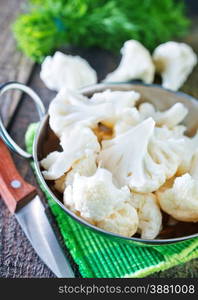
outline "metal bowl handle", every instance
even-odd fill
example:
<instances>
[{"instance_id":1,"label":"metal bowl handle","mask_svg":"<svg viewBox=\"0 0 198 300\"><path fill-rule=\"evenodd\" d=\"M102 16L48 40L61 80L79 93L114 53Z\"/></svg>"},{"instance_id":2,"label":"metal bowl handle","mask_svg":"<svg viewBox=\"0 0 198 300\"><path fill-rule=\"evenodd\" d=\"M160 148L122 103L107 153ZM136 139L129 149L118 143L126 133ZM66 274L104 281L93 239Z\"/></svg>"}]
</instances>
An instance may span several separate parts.
<instances>
[{"instance_id":1,"label":"metal bowl handle","mask_svg":"<svg viewBox=\"0 0 198 300\"><path fill-rule=\"evenodd\" d=\"M34 101L39 117L40 120L44 117L45 113L45 108L40 98L32 89L25 85L17 82L6 82L8 83L1 84L0 87L0 96L2 96L5 92L9 90L16 89L21 91L29 95L32 100ZM24 158L28 159L32 157L32 155L25 151L19 146L15 143L15 141L11 138L4 125L1 116L0 117L0 136L4 142L11 150Z\"/></svg>"}]
</instances>

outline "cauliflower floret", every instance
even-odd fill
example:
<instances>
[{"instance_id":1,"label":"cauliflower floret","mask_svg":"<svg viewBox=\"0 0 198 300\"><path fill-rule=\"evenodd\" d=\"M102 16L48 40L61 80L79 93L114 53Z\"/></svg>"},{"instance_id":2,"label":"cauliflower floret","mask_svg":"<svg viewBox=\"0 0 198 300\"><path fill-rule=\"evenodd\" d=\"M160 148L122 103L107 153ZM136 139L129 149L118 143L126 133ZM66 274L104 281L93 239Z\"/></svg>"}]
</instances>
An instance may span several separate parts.
<instances>
[{"instance_id":1,"label":"cauliflower floret","mask_svg":"<svg viewBox=\"0 0 198 300\"><path fill-rule=\"evenodd\" d=\"M160 45L154 50L153 56L154 64L155 62L157 72L161 74L162 78L162 86L169 89L177 90L181 87L196 64L197 62L197 57L190 46L184 43L180 43L171 41L170 42L164 43Z\"/></svg>"},{"instance_id":2,"label":"cauliflower floret","mask_svg":"<svg viewBox=\"0 0 198 300\"><path fill-rule=\"evenodd\" d=\"M128 81L134 79L142 79L143 82L148 83L153 83L155 69L151 56L148 50L139 42L135 40L129 40L124 43L122 50L121 48L121 50L122 58L120 63L116 70L109 74L107 76L104 80L106 82L111 82Z\"/></svg>"},{"instance_id":3,"label":"cauliflower floret","mask_svg":"<svg viewBox=\"0 0 198 300\"><path fill-rule=\"evenodd\" d=\"M150 142L148 148L150 154L155 161L156 162L164 165L164 169L167 179L170 178L176 174L181 175L189 171L191 164L192 158L194 154L198 148L198 132L194 137L190 138L183 135L184 127L179 125L178 128L176 127L172 130L167 130L167 127L159 128L155 128L155 133Z\"/></svg>"},{"instance_id":4,"label":"cauliflower floret","mask_svg":"<svg viewBox=\"0 0 198 300\"><path fill-rule=\"evenodd\" d=\"M100 221L96 222L96 226L107 231L111 232L128 237L132 236L136 233L138 225L138 218L137 213L135 208L128 203L123 203L119 210L117 210L111 214L111 215Z\"/></svg>"},{"instance_id":5,"label":"cauliflower floret","mask_svg":"<svg viewBox=\"0 0 198 300\"><path fill-rule=\"evenodd\" d=\"M62 176L71 169L74 163L81 159L85 157L89 157L89 161L90 160L96 159L96 156L100 150L100 146L97 140L97 138L94 134L91 129L87 128L79 127L78 126L73 128L68 137L67 133L64 133L61 138L61 143L63 150L62 152L55 151L51 153L45 158L40 162L45 171L43 171L43 176L48 180L56 180Z\"/></svg>"},{"instance_id":6,"label":"cauliflower floret","mask_svg":"<svg viewBox=\"0 0 198 300\"><path fill-rule=\"evenodd\" d=\"M198 153L196 153L193 158L191 168L189 172L179 177L176 177L172 185L168 186L164 185L157 193L158 200L162 210L171 215L174 219L185 222L198 222Z\"/></svg>"},{"instance_id":7,"label":"cauliflower floret","mask_svg":"<svg viewBox=\"0 0 198 300\"><path fill-rule=\"evenodd\" d=\"M68 172L56 180L55 181L55 187L59 192L63 193L67 185L71 185L73 182L75 174L77 173L82 176L87 176L87 177L92 175L96 172L97 168L96 163L96 157L93 155L89 156L86 156L75 162L74 163L71 168L71 171Z\"/></svg>"},{"instance_id":8,"label":"cauliflower floret","mask_svg":"<svg viewBox=\"0 0 198 300\"><path fill-rule=\"evenodd\" d=\"M77 124L77 122L81 126L86 126L93 129L98 126L96 125L100 122L108 126L113 126L122 116L129 108L133 107L135 103L139 98L139 94L132 91L128 92L106 91L105 92L96 94L90 99L76 92L62 89L54 99L50 105L49 109L49 113L50 117L49 121L51 129L60 137L65 130L69 131L72 126Z\"/></svg>"},{"instance_id":9,"label":"cauliflower floret","mask_svg":"<svg viewBox=\"0 0 198 300\"><path fill-rule=\"evenodd\" d=\"M173 128L169 128L165 125L161 126L163 127L155 127L155 134L156 138L164 140L171 139L169 138L176 139L187 138L188 140L188 137L184 136L184 132L186 131L186 127L182 125L178 125Z\"/></svg>"},{"instance_id":10,"label":"cauliflower floret","mask_svg":"<svg viewBox=\"0 0 198 300\"><path fill-rule=\"evenodd\" d=\"M93 221L100 221L111 215L112 213L120 208L124 202L129 201L131 195L129 189L125 186L119 189L114 184L112 180L112 175L107 169L98 168L95 174L89 177L81 176L77 173L74 175L73 185L68 185L65 190L64 195L64 204L68 207L73 209L79 212L82 217L86 219L90 219Z\"/></svg>"},{"instance_id":11,"label":"cauliflower floret","mask_svg":"<svg viewBox=\"0 0 198 300\"><path fill-rule=\"evenodd\" d=\"M114 139L103 141L102 144L102 149L99 155L98 160L101 162L101 166L106 168L111 171L120 186L127 185L132 189L132 191L144 193L152 192L158 189L169 178L175 175L176 172L183 172L189 168L193 153L198 147L198 137L191 139L187 137L181 136L181 129L174 131L175 130L170 130L166 127L159 128L155 128L155 123L153 118L147 119L123 133L119 134Z\"/></svg>"},{"instance_id":12,"label":"cauliflower floret","mask_svg":"<svg viewBox=\"0 0 198 300\"><path fill-rule=\"evenodd\" d=\"M178 168L181 163L182 158L180 155L183 149L184 143L183 139L178 139L178 140L171 138L170 138L166 140L160 139L153 135L148 146L148 151L150 155L155 162L163 167L163 173L165 174L165 178L168 179L172 177L176 173Z\"/></svg>"},{"instance_id":13,"label":"cauliflower floret","mask_svg":"<svg viewBox=\"0 0 198 300\"><path fill-rule=\"evenodd\" d=\"M76 162L72 165L72 170L67 173L66 180L66 186L72 184L74 179L75 174L78 173L79 175L88 177L93 175L96 171L97 170L96 159L94 156L88 156L83 159Z\"/></svg>"},{"instance_id":14,"label":"cauliflower floret","mask_svg":"<svg viewBox=\"0 0 198 300\"><path fill-rule=\"evenodd\" d=\"M114 125L116 126L118 122L127 119L130 124L135 124L137 123L138 113L137 109L134 106L139 99L140 98L140 94L134 91L116 91L106 90L103 92L99 93L95 93L90 100L92 102L96 104L104 103L111 103L112 106L108 119L104 120L103 121L102 123L108 127L113 127Z\"/></svg>"},{"instance_id":15,"label":"cauliflower floret","mask_svg":"<svg viewBox=\"0 0 198 300\"><path fill-rule=\"evenodd\" d=\"M87 97L81 95L80 93L65 89L62 89L52 101L49 107L49 123L51 128L59 138L63 133L65 131L69 132L73 126L79 125L80 126L85 126L93 128L93 127L97 126L97 123L104 119L108 119L108 112L111 107L110 103L104 103L97 105L91 103Z\"/></svg>"},{"instance_id":16,"label":"cauliflower floret","mask_svg":"<svg viewBox=\"0 0 198 300\"><path fill-rule=\"evenodd\" d=\"M101 162L101 166L106 168L111 171L120 186L127 185L134 191L141 192L151 192L157 189L164 183L166 179L164 170L164 166L159 164L154 161L148 152L148 145L150 141L154 131L155 122L151 117L141 123L120 135L111 140L103 141L102 144L102 150L99 155L99 161Z\"/></svg>"},{"instance_id":17,"label":"cauliflower floret","mask_svg":"<svg viewBox=\"0 0 198 300\"><path fill-rule=\"evenodd\" d=\"M122 133L127 131L128 130L132 127L136 125L141 122L140 117L140 115L136 107L129 109L124 113L123 114L119 121L118 120L114 127L114 136L116 136Z\"/></svg>"},{"instance_id":18,"label":"cauliflower floret","mask_svg":"<svg viewBox=\"0 0 198 300\"><path fill-rule=\"evenodd\" d=\"M117 115L124 109L122 108L129 108L134 107L136 103L139 99L140 98L140 94L134 91L112 91L108 89L106 91L94 93L92 97L91 96L90 101L96 104L100 104L105 102L110 103L112 103L115 111Z\"/></svg>"},{"instance_id":19,"label":"cauliflower floret","mask_svg":"<svg viewBox=\"0 0 198 300\"><path fill-rule=\"evenodd\" d=\"M137 211L139 220L138 230L141 234L141 238L146 239L154 239L159 233L161 229L162 223L162 215L158 204L155 195L151 193L146 194L132 193L131 201L130 202Z\"/></svg>"},{"instance_id":20,"label":"cauliflower floret","mask_svg":"<svg viewBox=\"0 0 198 300\"><path fill-rule=\"evenodd\" d=\"M191 165L193 156L197 150L198 148L198 132L191 138L188 137L183 135L183 137L179 138L178 141L174 141L179 144L179 142L181 146L177 148L178 154L181 160L179 166L177 170L177 176L181 175L187 172L189 172ZM179 134L179 130L175 130L175 134Z\"/></svg>"},{"instance_id":21,"label":"cauliflower floret","mask_svg":"<svg viewBox=\"0 0 198 300\"><path fill-rule=\"evenodd\" d=\"M79 56L75 56L67 55L57 51L52 58L50 55L46 57L41 66L40 76L43 81L48 88L57 91L64 87L72 89L77 89L83 87L87 85L95 84L97 81L97 75L95 71L89 64L87 61Z\"/></svg>"},{"instance_id":22,"label":"cauliflower floret","mask_svg":"<svg viewBox=\"0 0 198 300\"><path fill-rule=\"evenodd\" d=\"M139 107L139 111L141 119L142 120L147 119L145 118L151 117L155 120L156 124L156 126L161 126L165 125L171 129L183 121L186 116L188 112L188 110L183 104L178 102L171 107L167 110L162 112L158 111L155 110L154 106L150 103L142 103Z\"/></svg>"},{"instance_id":23,"label":"cauliflower floret","mask_svg":"<svg viewBox=\"0 0 198 300\"><path fill-rule=\"evenodd\" d=\"M194 137L190 138L189 137L184 135L184 131L187 130L185 126L180 125L178 126L174 126L176 127L170 129L165 126L158 128L156 126L155 131L154 138L152 138L150 144L152 144L152 140L154 140L154 152L153 157L155 157L155 153L157 154L158 150L156 146L158 142L166 144L172 152L171 154L169 151L170 155L170 161L169 159L170 166L170 170L174 167L174 162L170 163L175 155L178 157L177 164L176 161L176 156L175 159L175 164L176 162L175 168L177 168L177 175L181 175L189 171L191 164L192 158L195 152L197 151L198 147L198 132L196 133ZM168 174L168 178L173 176L174 171L170 176ZM168 152L166 156L168 157ZM158 161L157 158L156 161Z\"/></svg>"},{"instance_id":24,"label":"cauliflower floret","mask_svg":"<svg viewBox=\"0 0 198 300\"><path fill-rule=\"evenodd\" d=\"M128 109L121 119L116 123L114 130L116 135L120 133L124 132L129 129L133 126L150 117L152 117L156 123L156 127L161 127L166 126L170 129L176 131L180 128L181 133L183 133L185 129L185 127L180 125L180 127L176 126L177 125L183 121L186 116L188 112L187 108L181 103L177 103L167 110L162 112L158 111L156 111L154 106L150 103L146 102L139 105L139 110L135 107Z\"/></svg>"},{"instance_id":25,"label":"cauliflower floret","mask_svg":"<svg viewBox=\"0 0 198 300\"><path fill-rule=\"evenodd\" d=\"M99 160L101 163L101 165L111 171L120 186L127 184L132 190L144 192L155 190L159 186L163 183L165 179L162 175L162 171L160 166L153 161L149 155L147 150L149 141L150 140L154 130L155 122L150 118L141 123L120 135L111 140L105 141L102 142L102 150L99 156Z\"/></svg>"},{"instance_id":26,"label":"cauliflower floret","mask_svg":"<svg viewBox=\"0 0 198 300\"><path fill-rule=\"evenodd\" d=\"M158 200L160 204L162 210L169 214L175 219L180 221L189 222L198 222L198 181L193 178L190 174L187 173L179 177L176 178L173 185L170 189L163 190L159 190L157 193Z\"/></svg>"}]
</instances>

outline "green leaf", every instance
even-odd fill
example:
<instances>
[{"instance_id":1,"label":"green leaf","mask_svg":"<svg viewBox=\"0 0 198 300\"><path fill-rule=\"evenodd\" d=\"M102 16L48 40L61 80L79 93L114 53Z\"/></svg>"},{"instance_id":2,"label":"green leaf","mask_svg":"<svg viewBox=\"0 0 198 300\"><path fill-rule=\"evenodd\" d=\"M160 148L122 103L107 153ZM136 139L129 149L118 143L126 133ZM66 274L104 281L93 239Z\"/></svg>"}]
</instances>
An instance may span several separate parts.
<instances>
[{"instance_id":1,"label":"green leaf","mask_svg":"<svg viewBox=\"0 0 198 300\"><path fill-rule=\"evenodd\" d=\"M183 1L165 0L91 0L29 0L29 12L18 17L13 27L13 31L19 47L26 55L39 62L47 55L51 54L54 50L61 46L73 45L84 47L97 46L114 52L118 52L124 42L129 39L137 39L152 51L158 44L181 36L186 34L189 25L189 21L185 15L185 11Z\"/></svg>"}]
</instances>

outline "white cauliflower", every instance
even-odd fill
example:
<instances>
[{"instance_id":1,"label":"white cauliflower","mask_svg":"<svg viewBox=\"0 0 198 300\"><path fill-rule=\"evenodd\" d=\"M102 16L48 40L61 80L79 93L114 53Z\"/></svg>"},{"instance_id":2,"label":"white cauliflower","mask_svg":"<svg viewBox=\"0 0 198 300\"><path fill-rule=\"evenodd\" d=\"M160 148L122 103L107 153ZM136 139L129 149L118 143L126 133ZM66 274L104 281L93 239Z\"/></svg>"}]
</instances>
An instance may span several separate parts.
<instances>
[{"instance_id":1,"label":"white cauliflower","mask_svg":"<svg viewBox=\"0 0 198 300\"><path fill-rule=\"evenodd\" d=\"M185 222L198 222L198 153L196 153L193 158L192 164L191 168L189 172L179 177L176 177L172 185L170 186L163 186L157 193L158 200L162 210L171 215L174 219Z\"/></svg>"},{"instance_id":2,"label":"white cauliflower","mask_svg":"<svg viewBox=\"0 0 198 300\"><path fill-rule=\"evenodd\" d=\"M184 172L189 169L189 168L193 154L198 147L198 135L191 139L182 135L183 127L176 130L171 130L166 127L158 128L154 127L155 123L153 119L149 118L135 126L122 133L118 134L115 138L108 140L102 142L102 148L98 159L101 163L101 166L106 168L111 171L118 185L127 185L134 191L144 193L152 192L158 189L169 178L175 175L176 172Z\"/></svg>"},{"instance_id":3,"label":"white cauliflower","mask_svg":"<svg viewBox=\"0 0 198 300\"><path fill-rule=\"evenodd\" d=\"M51 103L49 109L49 113L50 117L49 121L51 129L60 137L65 130L69 131L71 127L77 124L80 124L80 126L86 126L94 129L99 122L109 126L113 126L122 116L124 112L125 113L132 107L139 98L139 94L132 91L128 92L106 91L105 92L96 94L90 99L76 92L67 90L61 90Z\"/></svg>"},{"instance_id":4,"label":"white cauliflower","mask_svg":"<svg viewBox=\"0 0 198 300\"><path fill-rule=\"evenodd\" d=\"M87 85L95 84L97 81L97 75L95 71L89 64L87 61L79 56L75 56L67 55L57 51L52 58L50 55L46 57L41 66L40 77L48 88L52 90L58 91L62 88L77 89L83 87Z\"/></svg>"},{"instance_id":5,"label":"white cauliflower","mask_svg":"<svg viewBox=\"0 0 198 300\"><path fill-rule=\"evenodd\" d=\"M153 135L148 146L148 151L154 162L161 166L163 169L163 174L165 175L165 179L168 179L172 177L176 173L178 168L182 162L182 158L180 154L183 150L184 144L184 140L182 139L176 139L169 137L171 138L165 139L161 138L157 138L156 135Z\"/></svg>"},{"instance_id":6,"label":"white cauliflower","mask_svg":"<svg viewBox=\"0 0 198 300\"><path fill-rule=\"evenodd\" d=\"M198 148L198 133L192 138L185 136L184 133L186 131L186 127L182 125L178 125L183 121L186 116L188 111L186 107L181 103L177 103L167 110L163 112L156 111L153 105L149 103L142 103L139 107L140 119L143 120L150 116L155 120L156 126L154 132L154 136L149 144L149 152L156 162L160 162L160 160L162 164L164 159L168 162L164 164L169 171L168 178L174 175L176 169L177 171L177 176L189 171L190 166L193 155ZM162 155L165 151L167 155ZM163 157L163 160L161 161L160 157ZM162 154L158 152L162 150Z\"/></svg>"},{"instance_id":7,"label":"white cauliflower","mask_svg":"<svg viewBox=\"0 0 198 300\"><path fill-rule=\"evenodd\" d=\"M184 120L188 112L188 110L183 104L178 102L172 106L167 110L162 112L160 111L156 111L154 106L150 103L142 103L139 107L139 111L141 119L143 120L149 117L151 117L155 120L156 124L156 126L161 126L165 125L170 128L173 128Z\"/></svg>"},{"instance_id":8,"label":"white cauliflower","mask_svg":"<svg viewBox=\"0 0 198 300\"><path fill-rule=\"evenodd\" d=\"M176 133L176 131L180 131L182 135L183 131L184 133L185 127L180 125L180 126L176 126L183 121L186 116L188 112L187 108L181 103L177 103L167 110L165 111L156 111L154 105L150 104L152 103L145 102L141 104L140 104L138 109L135 107L132 108L127 110L125 114L123 114L123 116L116 124L114 128L115 132L115 136L129 129L133 126L150 117L154 119L156 127L161 127L165 125L166 126L170 129Z\"/></svg>"},{"instance_id":9,"label":"white cauliflower","mask_svg":"<svg viewBox=\"0 0 198 300\"><path fill-rule=\"evenodd\" d=\"M139 42L135 40L127 40L124 44L121 50L122 58L120 63L116 70L109 74L107 76L104 80L106 82L117 82L128 81L134 79L140 79L146 83L153 83L155 68L151 56L148 50Z\"/></svg>"},{"instance_id":10,"label":"white cauliflower","mask_svg":"<svg viewBox=\"0 0 198 300\"><path fill-rule=\"evenodd\" d=\"M81 126L94 127L102 120L108 118L108 112L111 107L110 103L104 103L97 105L90 102L88 98L80 94L80 93L65 89L62 89L52 101L49 107L49 123L51 128L59 138L65 130L70 131L70 129L78 124Z\"/></svg>"},{"instance_id":11,"label":"white cauliflower","mask_svg":"<svg viewBox=\"0 0 198 300\"><path fill-rule=\"evenodd\" d=\"M114 184L112 180L112 175L107 169L98 168L95 174L89 177L80 176L77 172L74 177L73 184L66 187L64 194L64 204L68 207L78 211L83 218L92 220L93 221L100 221L111 215L115 211L119 210L124 202L129 201L130 197L130 193L129 189L125 186L119 189Z\"/></svg>"},{"instance_id":12,"label":"white cauliflower","mask_svg":"<svg viewBox=\"0 0 198 300\"><path fill-rule=\"evenodd\" d=\"M114 107L114 112L115 110L116 114L120 114L118 113L124 109L122 108L129 108L134 107L137 101L140 97L140 94L132 90L128 91L112 91L108 89L106 91L94 93L92 97L91 96L90 101L96 104L98 104L106 102L112 103Z\"/></svg>"},{"instance_id":13,"label":"white cauliflower","mask_svg":"<svg viewBox=\"0 0 198 300\"><path fill-rule=\"evenodd\" d=\"M118 234L124 236L129 237L133 236L136 232L138 227L138 216L136 211L134 207L128 203L123 203L121 207L117 210L111 214L111 215L100 221L96 222L96 226L104 230Z\"/></svg>"},{"instance_id":14,"label":"white cauliflower","mask_svg":"<svg viewBox=\"0 0 198 300\"><path fill-rule=\"evenodd\" d=\"M170 42L164 43L160 45L154 50L153 57L154 62L156 66L157 72L161 74L162 78L162 86L166 88L174 90L178 90L183 84L186 80L189 75L192 71L197 62L197 57L190 46L184 43L180 43L171 41Z\"/></svg>"},{"instance_id":15,"label":"white cauliflower","mask_svg":"<svg viewBox=\"0 0 198 300\"><path fill-rule=\"evenodd\" d=\"M153 239L157 237L161 229L162 223L162 217L160 207L176 220L198 222L198 133L193 137L184 136L186 127L180 124L186 116L188 109L181 103L177 103L164 112L156 111L153 105L149 103L140 104L138 108L134 106L140 98L139 94L133 91L125 92L107 90L103 92L94 94L90 99L74 91L62 90L53 101L50 107L50 126L60 139L61 152L54 151L41 161L41 165L44 169L43 174L46 180L55 180L54 187L63 194L64 205L70 209L82 218L104 230L129 237L139 232L144 239Z\"/></svg>"},{"instance_id":16,"label":"white cauliflower","mask_svg":"<svg viewBox=\"0 0 198 300\"><path fill-rule=\"evenodd\" d=\"M160 231L162 226L162 215L158 204L155 195L151 193L145 194L136 193L132 193L131 201L130 202L137 211L139 220L138 230L141 234L141 238L146 239L152 239L156 238Z\"/></svg>"},{"instance_id":17,"label":"white cauliflower","mask_svg":"<svg viewBox=\"0 0 198 300\"><path fill-rule=\"evenodd\" d=\"M45 158L40 162L45 171L43 171L43 176L48 180L55 180L59 178L69 171L76 162L87 157L88 161L92 163L100 149L100 146L97 140L97 138L94 134L91 129L82 127L75 126L70 133L68 137L66 133L61 137L61 144L64 150L61 152L56 151L51 153Z\"/></svg>"},{"instance_id":18,"label":"white cauliflower","mask_svg":"<svg viewBox=\"0 0 198 300\"><path fill-rule=\"evenodd\" d=\"M116 136L122 133L127 131L128 130L132 127L136 125L141 121L139 112L138 111L136 107L129 109L125 111L122 115L122 116L119 121L117 121L114 127L114 136Z\"/></svg>"},{"instance_id":19,"label":"white cauliflower","mask_svg":"<svg viewBox=\"0 0 198 300\"><path fill-rule=\"evenodd\" d=\"M191 164L192 158L194 154L198 148L198 133L193 137L191 138L184 135L185 127L183 126L177 126L172 129L170 129L165 126L160 128L156 128L153 137L152 137L148 147L150 154L155 161L156 162L164 165L164 169L167 179L170 178L176 174L177 176L185 173L189 171Z\"/></svg>"},{"instance_id":20,"label":"white cauliflower","mask_svg":"<svg viewBox=\"0 0 198 300\"><path fill-rule=\"evenodd\" d=\"M165 182L164 166L162 166L155 162L149 154L148 151L148 145L154 131L155 122L151 117L136 126L121 134L111 140L107 140L102 142L102 149L99 156L99 160L101 164L101 166L106 168L111 171L116 181L120 186L127 185L134 191L141 192L150 192L155 190Z\"/></svg>"},{"instance_id":21,"label":"white cauliflower","mask_svg":"<svg viewBox=\"0 0 198 300\"><path fill-rule=\"evenodd\" d=\"M108 119L102 121L103 124L109 127L113 127L114 125L116 126L119 121L126 120L126 119L132 124L136 124L137 122L137 109L134 107L136 103L140 98L140 94L134 91L118 91L104 90L106 91L100 93L96 93L92 96L90 100L91 102L96 104L109 103L111 104L111 110L108 115Z\"/></svg>"},{"instance_id":22,"label":"white cauliflower","mask_svg":"<svg viewBox=\"0 0 198 300\"><path fill-rule=\"evenodd\" d=\"M74 177L76 173L77 173L82 176L88 176L86 177L93 175L96 171L97 167L96 162L96 157L93 155L87 155L79 160L75 161L71 167L71 170L56 180L55 181L55 187L59 192L63 193L66 187L67 186L73 184Z\"/></svg>"},{"instance_id":23,"label":"white cauliflower","mask_svg":"<svg viewBox=\"0 0 198 300\"><path fill-rule=\"evenodd\" d=\"M173 139L178 139L182 138L188 139L188 137L184 135L185 130L186 132L186 127L182 125L178 125L173 128L169 128L165 125L161 126L163 127L155 127L155 134L156 138L158 138L164 140L172 138Z\"/></svg>"},{"instance_id":24,"label":"white cauliflower","mask_svg":"<svg viewBox=\"0 0 198 300\"><path fill-rule=\"evenodd\" d=\"M195 136L191 138L187 137L184 136L183 140L184 140L183 144L183 148L180 148L180 152L181 162L177 171L177 175L181 175L189 171L192 161L193 156L197 150L198 148L198 134L197 132Z\"/></svg>"}]
</instances>

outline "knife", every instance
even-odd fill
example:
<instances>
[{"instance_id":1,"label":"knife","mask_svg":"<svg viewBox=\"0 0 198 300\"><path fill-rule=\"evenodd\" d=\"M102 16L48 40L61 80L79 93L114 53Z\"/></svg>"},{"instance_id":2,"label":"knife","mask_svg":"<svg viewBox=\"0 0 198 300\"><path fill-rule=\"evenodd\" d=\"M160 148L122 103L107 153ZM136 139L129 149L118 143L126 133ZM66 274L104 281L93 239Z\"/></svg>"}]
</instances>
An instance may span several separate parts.
<instances>
[{"instance_id":1,"label":"knife","mask_svg":"<svg viewBox=\"0 0 198 300\"><path fill-rule=\"evenodd\" d=\"M10 153L3 141L0 138L0 194L11 213L14 214L31 244L41 259L57 277L66 278L74 278L74 273L61 248L45 212L45 208L36 190L36 188L28 183L21 177L16 168Z\"/></svg>"}]
</instances>

